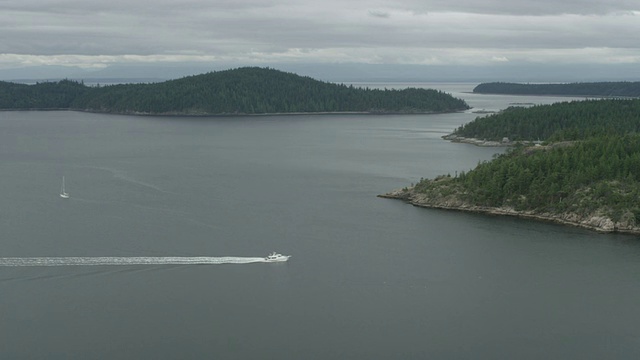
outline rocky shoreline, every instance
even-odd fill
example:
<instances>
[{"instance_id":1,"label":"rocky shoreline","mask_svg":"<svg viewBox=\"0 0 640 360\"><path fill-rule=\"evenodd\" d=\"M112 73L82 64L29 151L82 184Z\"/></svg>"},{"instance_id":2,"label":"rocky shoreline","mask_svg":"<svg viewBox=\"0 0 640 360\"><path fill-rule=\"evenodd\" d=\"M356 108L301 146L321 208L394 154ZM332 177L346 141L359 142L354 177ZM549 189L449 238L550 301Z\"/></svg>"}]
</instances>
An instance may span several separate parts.
<instances>
[{"instance_id":1,"label":"rocky shoreline","mask_svg":"<svg viewBox=\"0 0 640 360\"><path fill-rule=\"evenodd\" d=\"M443 139L458 143L465 143L485 147L507 147L512 146L518 144L529 145L538 145L542 143L541 141L512 141L507 138L505 138L500 141L496 141L458 136L453 134L449 134L442 137Z\"/></svg>"},{"instance_id":2,"label":"rocky shoreline","mask_svg":"<svg viewBox=\"0 0 640 360\"><path fill-rule=\"evenodd\" d=\"M594 214L587 216L583 216L573 213L562 213L558 214L548 213L537 213L533 211L518 211L509 207L486 207L469 204L453 196L436 199L430 198L425 194L418 193L414 192L412 187L408 187L390 192L385 194L377 195L381 198L395 199L402 200L412 205L420 207L450 210L471 212L503 216L511 216L542 221L551 222L583 228L603 233L613 233L640 234L640 227L621 221L616 222L604 215Z\"/></svg>"},{"instance_id":3,"label":"rocky shoreline","mask_svg":"<svg viewBox=\"0 0 640 360\"><path fill-rule=\"evenodd\" d=\"M481 139L471 138L467 138L451 134L442 136L443 139L458 143L465 143L485 147L504 147L512 145L507 142L489 141Z\"/></svg>"}]
</instances>

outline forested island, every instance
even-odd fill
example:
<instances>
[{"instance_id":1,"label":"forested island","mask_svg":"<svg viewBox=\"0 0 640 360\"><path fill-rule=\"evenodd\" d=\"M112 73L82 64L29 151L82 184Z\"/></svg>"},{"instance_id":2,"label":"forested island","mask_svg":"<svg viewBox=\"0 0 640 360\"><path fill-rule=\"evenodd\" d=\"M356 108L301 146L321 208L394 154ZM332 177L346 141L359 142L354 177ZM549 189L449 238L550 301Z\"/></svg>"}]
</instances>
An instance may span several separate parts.
<instances>
[{"instance_id":1,"label":"forested island","mask_svg":"<svg viewBox=\"0 0 640 360\"><path fill-rule=\"evenodd\" d=\"M594 97L640 97L640 82L596 82L574 83L550 84L529 84L498 82L478 84L473 90L473 93L488 94L527 95L585 96Z\"/></svg>"},{"instance_id":2,"label":"forested island","mask_svg":"<svg viewBox=\"0 0 640 360\"><path fill-rule=\"evenodd\" d=\"M485 136L497 139L509 136L524 142L518 142L505 153L481 163L472 171L444 175L431 179L421 179L417 184L379 196L404 200L419 206L525 217L553 221L608 232L640 233L640 115L640 100L593 100L514 109L498 114L479 118L457 129L455 133L467 136ZM542 143L531 146L523 144L541 139Z\"/></svg>"},{"instance_id":3,"label":"forested island","mask_svg":"<svg viewBox=\"0 0 640 360\"><path fill-rule=\"evenodd\" d=\"M189 115L193 116L304 113L368 113L373 114L396 113L434 113L466 110L470 107L462 100L437 90L412 88L401 90L385 90L362 88L325 82L306 77L267 68L247 67L192 76L160 83L140 84L126 84L103 86L87 86L80 82L66 80L28 85L0 81L0 110L63 109L118 114L153 115Z\"/></svg>"}]
</instances>

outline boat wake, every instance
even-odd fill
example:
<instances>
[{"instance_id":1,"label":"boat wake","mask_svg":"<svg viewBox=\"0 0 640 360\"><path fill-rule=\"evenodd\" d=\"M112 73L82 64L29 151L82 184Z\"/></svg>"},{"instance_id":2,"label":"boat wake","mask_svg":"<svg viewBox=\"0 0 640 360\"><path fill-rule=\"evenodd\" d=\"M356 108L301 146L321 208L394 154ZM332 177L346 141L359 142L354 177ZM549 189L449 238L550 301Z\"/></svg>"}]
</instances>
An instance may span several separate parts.
<instances>
[{"instance_id":1,"label":"boat wake","mask_svg":"<svg viewBox=\"0 0 640 360\"><path fill-rule=\"evenodd\" d=\"M207 265L230 264L244 264L270 262L262 257L11 257L9 258L0 258L0 266L26 267L45 266L112 266L135 265Z\"/></svg>"}]
</instances>

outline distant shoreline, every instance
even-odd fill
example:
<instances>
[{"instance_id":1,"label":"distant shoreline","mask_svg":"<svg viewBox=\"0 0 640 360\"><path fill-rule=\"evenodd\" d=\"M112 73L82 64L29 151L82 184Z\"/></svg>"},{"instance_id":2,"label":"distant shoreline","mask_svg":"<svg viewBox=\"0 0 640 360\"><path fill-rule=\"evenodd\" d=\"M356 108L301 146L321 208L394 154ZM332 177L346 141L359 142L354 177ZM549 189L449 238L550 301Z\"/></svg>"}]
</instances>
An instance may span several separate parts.
<instances>
[{"instance_id":1,"label":"distant shoreline","mask_svg":"<svg viewBox=\"0 0 640 360\"><path fill-rule=\"evenodd\" d=\"M501 93L485 92L466 92L470 94L483 95L495 95L529 97L548 97L571 98L582 98L587 100L592 99L636 99L640 98L637 96L633 96L597 95L568 94L556 94L552 93L532 94Z\"/></svg>"},{"instance_id":2,"label":"distant shoreline","mask_svg":"<svg viewBox=\"0 0 640 360\"><path fill-rule=\"evenodd\" d=\"M403 112L398 111L394 112L372 112L360 111L324 112L290 112L268 113L228 113L214 114L166 113L154 113L132 112L115 112L65 108L14 108L12 109L0 109L0 111L20 112L21 111L65 111L89 113L124 116L159 117L249 117L288 116L311 115L370 115L374 116L381 115L431 115L455 113L460 113L466 111L462 109L460 110L445 111Z\"/></svg>"},{"instance_id":3,"label":"distant shoreline","mask_svg":"<svg viewBox=\"0 0 640 360\"><path fill-rule=\"evenodd\" d=\"M520 83L498 82L481 83L473 89L473 93L480 94L511 95L540 96L560 96L598 98L636 98L640 97L640 82L618 81L613 82L588 82L566 83Z\"/></svg>"}]
</instances>

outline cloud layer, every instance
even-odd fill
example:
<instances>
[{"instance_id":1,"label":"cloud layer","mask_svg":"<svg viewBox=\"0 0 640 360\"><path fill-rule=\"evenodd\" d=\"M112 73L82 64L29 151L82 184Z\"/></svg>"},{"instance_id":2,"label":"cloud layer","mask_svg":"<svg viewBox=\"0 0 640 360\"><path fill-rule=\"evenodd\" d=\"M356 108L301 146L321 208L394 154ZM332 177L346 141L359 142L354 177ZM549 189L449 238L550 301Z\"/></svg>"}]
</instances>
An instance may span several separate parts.
<instances>
[{"instance_id":1,"label":"cloud layer","mask_svg":"<svg viewBox=\"0 0 640 360\"><path fill-rule=\"evenodd\" d=\"M640 5L639 1L593 0L540 1L506 0L369 0L186 0L114 0L102 2L81 0L5 0L0 3L0 31L4 38L0 45L0 67L41 64L99 67L120 62L217 61L265 64L272 62L350 62L404 64L485 64L499 62L623 63L640 62L640 43L636 40L640 29Z\"/></svg>"}]
</instances>

